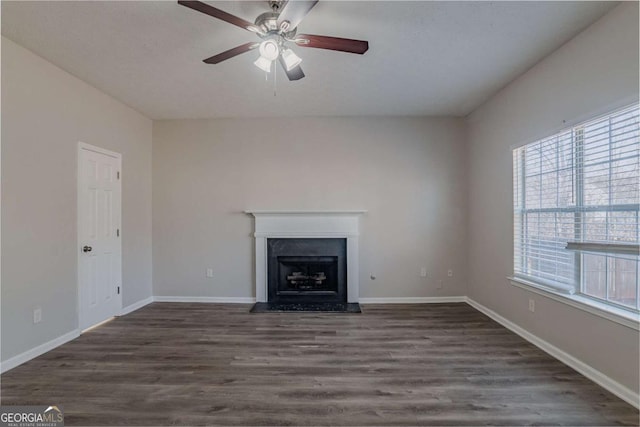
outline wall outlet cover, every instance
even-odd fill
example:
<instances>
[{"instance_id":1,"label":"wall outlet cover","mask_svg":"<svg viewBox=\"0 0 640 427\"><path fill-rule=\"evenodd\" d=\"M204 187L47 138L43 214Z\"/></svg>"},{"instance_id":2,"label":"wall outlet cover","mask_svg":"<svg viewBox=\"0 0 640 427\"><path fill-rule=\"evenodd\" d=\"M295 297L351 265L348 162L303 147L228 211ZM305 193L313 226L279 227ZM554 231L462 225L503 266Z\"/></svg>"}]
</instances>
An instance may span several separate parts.
<instances>
[{"instance_id":1,"label":"wall outlet cover","mask_svg":"<svg viewBox=\"0 0 640 427\"><path fill-rule=\"evenodd\" d=\"M42 318L42 309L39 307L38 307L34 309L33 314L33 323L36 324L41 322Z\"/></svg>"}]
</instances>

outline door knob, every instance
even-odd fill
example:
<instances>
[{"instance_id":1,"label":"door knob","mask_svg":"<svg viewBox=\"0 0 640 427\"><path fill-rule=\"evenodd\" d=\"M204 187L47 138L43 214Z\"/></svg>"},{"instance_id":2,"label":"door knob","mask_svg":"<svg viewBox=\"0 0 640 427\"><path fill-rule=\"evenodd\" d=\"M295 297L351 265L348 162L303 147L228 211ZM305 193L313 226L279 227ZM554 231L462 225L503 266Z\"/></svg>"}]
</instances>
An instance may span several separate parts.
<instances>
[{"instance_id":1,"label":"door knob","mask_svg":"<svg viewBox=\"0 0 640 427\"><path fill-rule=\"evenodd\" d=\"M92 251L92 247L90 246L84 246L83 248L83 252L90 252Z\"/></svg>"}]
</instances>

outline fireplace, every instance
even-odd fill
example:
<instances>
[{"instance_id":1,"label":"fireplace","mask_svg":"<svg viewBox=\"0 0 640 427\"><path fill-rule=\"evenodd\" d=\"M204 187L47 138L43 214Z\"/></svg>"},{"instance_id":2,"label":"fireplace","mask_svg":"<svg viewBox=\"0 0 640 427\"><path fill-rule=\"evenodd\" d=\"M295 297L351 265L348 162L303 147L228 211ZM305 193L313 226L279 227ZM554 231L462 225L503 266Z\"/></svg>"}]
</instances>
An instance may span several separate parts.
<instances>
[{"instance_id":1,"label":"fireplace","mask_svg":"<svg viewBox=\"0 0 640 427\"><path fill-rule=\"evenodd\" d=\"M285 274L289 276L297 276L290 279L297 283L279 287L280 296L284 298L287 292L305 293L318 299L331 297L354 304L359 302L359 217L367 212L363 210L334 211L265 211L252 210L244 212L255 218L255 229L253 235L255 239L255 297L257 303L271 304L273 295L268 282L273 282L272 274ZM307 241L311 243L318 243L324 241L339 241L343 248L332 253L316 249L312 250L308 253L297 253L284 251L275 256L282 257L283 267L274 269L270 263L274 261L269 254L269 246L277 241L286 246L286 241ZM327 286L333 270L329 269L318 269L319 264L325 267L326 257L338 257L337 275L338 279L338 288L333 290L319 289ZM295 266L296 261L299 267L287 272L288 267ZM291 258L316 257L298 261ZM331 292L322 296L321 292ZM322 272L327 279L323 279Z\"/></svg>"},{"instance_id":2,"label":"fireplace","mask_svg":"<svg viewBox=\"0 0 640 427\"><path fill-rule=\"evenodd\" d=\"M314 303L347 303L347 274L346 239L342 238L268 238L267 246L268 301L272 303L295 303L299 304Z\"/></svg>"}]
</instances>

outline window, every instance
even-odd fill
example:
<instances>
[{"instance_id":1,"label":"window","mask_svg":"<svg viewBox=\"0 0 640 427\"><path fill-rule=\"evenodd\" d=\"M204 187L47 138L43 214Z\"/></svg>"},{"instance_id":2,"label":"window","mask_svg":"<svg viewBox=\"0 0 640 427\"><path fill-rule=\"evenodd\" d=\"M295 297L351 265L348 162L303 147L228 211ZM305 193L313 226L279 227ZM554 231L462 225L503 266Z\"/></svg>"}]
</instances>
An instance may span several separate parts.
<instances>
[{"instance_id":1,"label":"window","mask_svg":"<svg viewBox=\"0 0 640 427\"><path fill-rule=\"evenodd\" d=\"M514 276L558 292L579 295L606 305L636 312L640 311L639 284L639 264L640 140L638 104L634 106L579 125L514 150Z\"/></svg>"}]
</instances>

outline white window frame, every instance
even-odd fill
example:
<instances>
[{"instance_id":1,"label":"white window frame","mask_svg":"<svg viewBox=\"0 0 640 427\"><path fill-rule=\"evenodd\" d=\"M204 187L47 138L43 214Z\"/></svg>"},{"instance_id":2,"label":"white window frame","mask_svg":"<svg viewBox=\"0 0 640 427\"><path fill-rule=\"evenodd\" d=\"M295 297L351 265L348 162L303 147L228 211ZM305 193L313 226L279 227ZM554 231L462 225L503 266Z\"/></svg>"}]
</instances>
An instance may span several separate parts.
<instances>
[{"instance_id":1,"label":"white window frame","mask_svg":"<svg viewBox=\"0 0 640 427\"><path fill-rule=\"evenodd\" d=\"M565 285L561 283L547 282L540 278L531 277L514 273L507 278L515 286L527 290L610 320L636 330L640 330L640 312L638 308L632 309L582 293L584 288L583 253L597 252L601 255L608 255L615 256L621 253L637 253L638 244L623 248L612 248L608 250L607 245L603 245L595 250L576 242L569 242L566 249L576 251L576 266L575 277L576 283L572 285ZM595 208L595 210L607 212L618 210L635 210L637 215L638 210L637 205L626 207L607 206ZM582 124L592 120L584 120L568 129L555 133L559 135L571 129L572 144L576 144L579 137L575 132ZM569 208L568 211L576 211L583 209L581 195L578 193L577 209ZM601 116L608 116L633 106L638 107L637 103L622 109L617 109ZM576 158L578 175L583 166L581 159ZM565 208L550 208L549 210L555 212L562 212ZM578 192L582 193L582 183L576 182ZM636 287L636 302L638 302L638 295L640 287ZM516 254L514 250L513 259L515 268ZM518 183L522 186L521 191L525 192L524 185ZM514 249L517 237L514 234ZM524 221L525 215L521 214L521 220ZM517 220L514 210L514 221ZM514 190L517 183L513 182ZM585 212L580 212L581 216Z\"/></svg>"}]
</instances>

